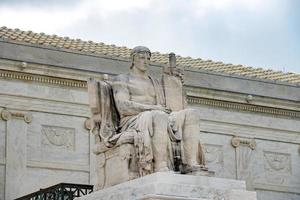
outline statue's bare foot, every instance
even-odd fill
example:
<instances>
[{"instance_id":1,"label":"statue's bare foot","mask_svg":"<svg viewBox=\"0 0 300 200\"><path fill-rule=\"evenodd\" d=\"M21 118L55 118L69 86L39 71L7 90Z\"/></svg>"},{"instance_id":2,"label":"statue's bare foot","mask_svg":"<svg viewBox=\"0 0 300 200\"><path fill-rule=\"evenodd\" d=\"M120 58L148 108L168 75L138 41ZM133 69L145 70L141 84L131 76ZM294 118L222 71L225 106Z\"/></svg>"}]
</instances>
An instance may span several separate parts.
<instances>
[{"instance_id":1,"label":"statue's bare foot","mask_svg":"<svg viewBox=\"0 0 300 200\"><path fill-rule=\"evenodd\" d=\"M181 174L197 175L214 176L214 172L210 171L207 170L209 169L205 166L201 165L197 165L191 166L186 164L182 164L180 170Z\"/></svg>"},{"instance_id":2,"label":"statue's bare foot","mask_svg":"<svg viewBox=\"0 0 300 200\"><path fill-rule=\"evenodd\" d=\"M193 172L193 167L189 165L186 164L182 164L180 167L180 173L183 174L188 174L192 172Z\"/></svg>"}]
</instances>

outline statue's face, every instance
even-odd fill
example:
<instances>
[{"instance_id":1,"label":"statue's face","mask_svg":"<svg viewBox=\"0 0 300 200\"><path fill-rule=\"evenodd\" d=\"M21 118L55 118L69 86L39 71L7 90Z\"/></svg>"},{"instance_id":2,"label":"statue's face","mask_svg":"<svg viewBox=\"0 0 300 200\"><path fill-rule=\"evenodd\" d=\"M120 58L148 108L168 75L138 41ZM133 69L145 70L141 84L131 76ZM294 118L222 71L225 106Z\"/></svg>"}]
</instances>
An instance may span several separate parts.
<instances>
[{"instance_id":1,"label":"statue's face","mask_svg":"<svg viewBox=\"0 0 300 200\"><path fill-rule=\"evenodd\" d=\"M146 71L150 62L150 57L151 57L149 52L140 52L135 55L134 62L134 66L138 69L142 71Z\"/></svg>"}]
</instances>

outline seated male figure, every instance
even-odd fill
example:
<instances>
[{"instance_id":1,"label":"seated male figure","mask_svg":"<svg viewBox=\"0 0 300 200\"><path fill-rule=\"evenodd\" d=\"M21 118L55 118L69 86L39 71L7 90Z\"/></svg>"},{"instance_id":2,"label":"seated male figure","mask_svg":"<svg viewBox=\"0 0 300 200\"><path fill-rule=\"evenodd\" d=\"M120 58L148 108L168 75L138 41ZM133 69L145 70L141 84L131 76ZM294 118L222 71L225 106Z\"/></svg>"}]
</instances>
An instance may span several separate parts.
<instances>
[{"instance_id":1,"label":"seated male figure","mask_svg":"<svg viewBox=\"0 0 300 200\"><path fill-rule=\"evenodd\" d=\"M181 171L184 173L188 172L195 166L204 165L204 155L198 139L198 134L200 133L199 124L200 119L198 112L192 109L184 109L180 111L172 112L166 105L165 94L162 82L154 78L147 74L147 68L149 65L151 54L150 50L145 47L138 46L133 49L131 55L132 60L129 74L123 74L116 77L112 84L113 90L113 94L117 110L120 116L120 135L123 132L134 132L135 137L134 142L136 146L139 160L140 173L143 175L159 171L163 171L174 170L174 166L171 142L179 142L180 146L182 165Z\"/></svg>"}]
</instances>

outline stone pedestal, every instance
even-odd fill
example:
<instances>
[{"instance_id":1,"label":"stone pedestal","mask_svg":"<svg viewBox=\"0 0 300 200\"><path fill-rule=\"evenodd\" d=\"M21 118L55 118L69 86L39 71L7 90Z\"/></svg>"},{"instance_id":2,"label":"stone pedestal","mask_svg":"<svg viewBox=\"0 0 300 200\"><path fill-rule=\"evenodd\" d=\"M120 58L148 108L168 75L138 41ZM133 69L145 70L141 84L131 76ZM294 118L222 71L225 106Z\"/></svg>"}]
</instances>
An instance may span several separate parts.
<instances>
[{"instance_id":1,"label":"stone pedestal","mask_svg":"<svg viewBox=\"0 0 300 200\"><path fill-rule=\"evenodd\" d=\"M203 176L186 175L176 174L172 172L159 172L144 177L133 180L107 188L79 198L81 200L108 200L106 199L115 200L242 200L256 200L256 192L250 191L246 191L246 186L244 181Z\"/></svg>"}]
</instances>

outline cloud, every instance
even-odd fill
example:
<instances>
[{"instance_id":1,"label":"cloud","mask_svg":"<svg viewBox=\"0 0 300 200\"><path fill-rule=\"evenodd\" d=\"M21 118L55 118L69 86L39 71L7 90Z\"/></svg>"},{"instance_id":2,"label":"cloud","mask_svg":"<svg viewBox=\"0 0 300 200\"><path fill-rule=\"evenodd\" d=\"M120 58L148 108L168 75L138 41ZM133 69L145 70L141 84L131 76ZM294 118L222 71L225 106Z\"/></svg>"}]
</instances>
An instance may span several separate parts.
<instances>
[{"instance_id":1,"label":"cloud","mask_svg":"<svg viewBox=\"0 0 300 200\"><path fill-rule=\"evenodd\" d=\"M70 4L63 6L58 5L54 4L47 5L47 0L43 6L38 5L14 4L10 5L8 4L0 5L0 21L1 25L6 25L10 27L17 27L23 29L29 29L37 31L41 31L49 33L54 33L69 26L76 25L78 21L82 21L87 19L91 16L99 18L107 18L117 12L130 10L135 9L145 8L150 2L150 0L129 0L125 1L117 0L112 0L108 1L102 0L90 0L88 1L82 0L74 4Z\"/></svg>"},{"instance_id":2,"label":"cloud","mask_svg":"<svg viewBox=\"0 0 300 200\"><path fill-rule=\"evenodd\" d=\"M300 68L288 68L288 66L300 66L300 59L295 52L300 52L296 38L299 33L299 28L293 28L295 24L286 22L298 17L290 18L291 10L288 6L291 1L271 0L176 0L169 1L149 0L110 0L68 1L61 5L52 0L48 3L43 4L0 4L0 24L15 28L84 39L131 47L138 45L147 45L153 50L167 53L173 51L184 56L200 57L206 59L220 60L227 63L242 64L253 66L273 66L274 69L296 71L300 72Z\"/></svg>"}]
</instances>

